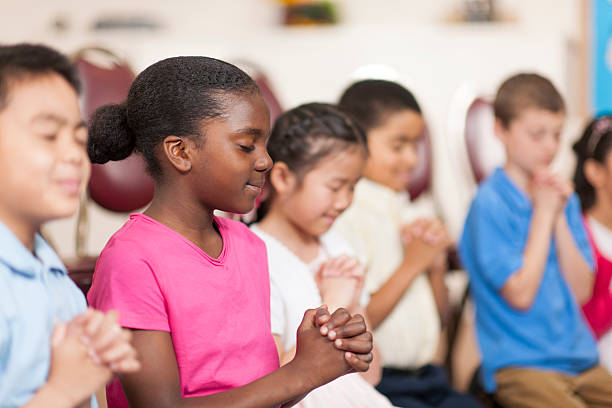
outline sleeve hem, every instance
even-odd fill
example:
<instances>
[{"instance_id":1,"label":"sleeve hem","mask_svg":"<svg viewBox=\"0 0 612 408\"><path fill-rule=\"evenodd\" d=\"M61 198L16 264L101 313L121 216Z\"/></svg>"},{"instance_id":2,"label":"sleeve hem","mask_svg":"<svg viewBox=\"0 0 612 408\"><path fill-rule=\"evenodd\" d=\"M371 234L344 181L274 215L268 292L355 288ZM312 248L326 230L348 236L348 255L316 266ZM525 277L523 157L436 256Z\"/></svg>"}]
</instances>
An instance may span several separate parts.
<instances>
[{"instance_id":1,"label":"sleeve hem","mask_svg":"<svg viewBox=\"0 0 612 408\"><path fill-rule=\"evenodd\" d=\"M120 315L119 320L119 324L123 327L127 328L143 330L149 330L164 331L169 332L171 331L167 320L162 318L146 317L142 316L128 315Z\"/></svg>"}]
</instances>

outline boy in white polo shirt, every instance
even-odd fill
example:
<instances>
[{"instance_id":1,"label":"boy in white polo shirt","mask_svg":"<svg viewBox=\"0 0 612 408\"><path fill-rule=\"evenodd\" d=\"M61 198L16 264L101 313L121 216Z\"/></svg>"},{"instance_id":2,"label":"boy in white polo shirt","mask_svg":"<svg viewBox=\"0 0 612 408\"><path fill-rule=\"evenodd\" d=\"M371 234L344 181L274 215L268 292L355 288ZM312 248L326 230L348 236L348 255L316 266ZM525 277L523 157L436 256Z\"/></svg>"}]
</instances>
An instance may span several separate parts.
<instances>
[{"instance_id":1,"label":"boy in white polo shirt","mask_svg":"<svg viewBox=\"0 0 612 408\"><path fill-rule=\"evenodd\" d=\"M445 252L450 242L444 226L431 213L420 219L409 199L406 188L418 160L416 147L424 132L424 122L419 105L411 93L397 83L379 80L365 80L353 84L343 93L339 105L359 122L366 131L369 154L362 179L356 185L353 203L335 223L333 229L344 237L364 259L366 265L365 288L371 296L367 312L374 329L375 341L382 357L383 377L377 389L388 397L394 405L405 407L479 407L475 400L453 391L442 368L431 364L440 338L441 319L447 312L447 299L444 281L445 267Z\"/></svg>"}]
</instances>

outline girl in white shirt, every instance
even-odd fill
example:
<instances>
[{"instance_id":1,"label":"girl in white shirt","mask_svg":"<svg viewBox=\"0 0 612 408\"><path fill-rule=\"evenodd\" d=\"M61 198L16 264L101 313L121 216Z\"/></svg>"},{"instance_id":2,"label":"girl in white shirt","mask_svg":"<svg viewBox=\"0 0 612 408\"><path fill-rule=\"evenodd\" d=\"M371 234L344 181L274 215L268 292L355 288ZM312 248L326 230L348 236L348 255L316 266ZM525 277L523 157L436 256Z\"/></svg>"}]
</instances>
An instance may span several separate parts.
<instances>
[{"instance_id":1,"label":"girl in white shirt","mask_svg":"<svg viewBox=\"0 0 612 408\"><path fill-rule=\"evenodd\" d=\"M267 185L270 195L260 208L261 222L252 226L252 230L262 238L267 246L271 285L271 305L272 329L282 365L291 359L295 352L295 334L303 309L324 303L332 310L338 307L348 308L351 313L364 313L368 300L362 291L363 281L363 268L348 246L339 237L327 233L334 221L351 203L354 187L361 175L367 154L364 134L352 119L332 105L316 103L300 106L285 113L276 121L268 143L268 151L274 162ZM380 366L373 364L367 373L346 376L310 393L299 405L304 408L317 407L392 407L391 403L372 386L380 380Z\"/></svg>"}]
</instances>

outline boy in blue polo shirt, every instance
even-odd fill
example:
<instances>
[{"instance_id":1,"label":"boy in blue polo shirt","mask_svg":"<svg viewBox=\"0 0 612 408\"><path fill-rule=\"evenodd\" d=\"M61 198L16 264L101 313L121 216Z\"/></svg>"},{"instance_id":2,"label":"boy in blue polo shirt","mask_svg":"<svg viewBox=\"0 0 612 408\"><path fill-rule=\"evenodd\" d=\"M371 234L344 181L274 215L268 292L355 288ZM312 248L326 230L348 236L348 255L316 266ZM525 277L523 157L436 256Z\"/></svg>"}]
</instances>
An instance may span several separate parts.
<instances>
[{"instance_id":1,"label":"boy in blue polo shirt","mask_svg":"<svg viewBox=\"0 0 612 408\"><path fill-rule=\"evenodd\" d=\"M51 248L37 232L43 223L53 219L72 215L78 207L80 193L89 175L89 163L85 147L87 134L78 105L79 82L74 68L64 56L46 47L30 45L0 46L0 345L0 407L57 407L96 406L94 392L103 388L114 372L131 372L139 368L128 332L118 327L116 314L87 310L84 296L69 278L65 268Z\"/></svg>"},{"instance_id":2,"label":"boy in blue polo shirt","mask_svg":"<svg viewBox=\"0 0 612 408\"><path fill-rule=\"evenodd\" d=\"M507 160L505 166L496 170L480 187L473 201L466 220L460 246L461 259L470 276L470 289L476 308L476 322L478 339L481 350L484 386L503 407L595 407L612 406L612 376L599 365L596 344L580 312L579 304L589 297L592 287L593 262L588 240L582 225L580 207L570 183L548 169L557 151L565 115L563 100L550 81L536 74L520 74L505 81L499 89L494 103L496 135L505 146Z\"/></svg>"}]
</instances>

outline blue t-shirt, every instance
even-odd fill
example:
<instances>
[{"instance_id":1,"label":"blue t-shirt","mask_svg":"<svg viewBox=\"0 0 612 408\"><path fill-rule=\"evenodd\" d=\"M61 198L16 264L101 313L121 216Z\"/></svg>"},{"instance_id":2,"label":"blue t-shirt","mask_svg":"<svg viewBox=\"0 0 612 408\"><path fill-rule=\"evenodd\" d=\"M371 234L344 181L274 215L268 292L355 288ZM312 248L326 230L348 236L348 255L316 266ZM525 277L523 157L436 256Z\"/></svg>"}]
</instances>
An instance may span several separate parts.
<instances>
[{"instance_id":1,"label":"blue t-shirt","mask_svg":"<svg viewBox=\"0 0 612 408\"><path fill-rule=\"evenodd\" d=\"M0 222L0 407L18 407L26 404L46 381L50 367L51 335L56 322L66 322L86 310L86 302L84 296L68 276L65 268L53 250L38 234L35 239L34 248L35 257L4 224ZM92 396L92 407L97 407L95 400Z\"/></svg>"},{"instance_id":2,"label":"blue t-shirt","mask_svg":"<svg viewBox=\"0 0 612 408\"><path fill-rule=\"evenodd\" d=\"M555 241L551 238L550 250L540 286L531 307L523 312L512 307L502 298L500 291L510 276L522 267L524 249L527 241L533 208L530 200L509 178L504 169L497 169L480 187L471 205L464 227L459 250L460 258L470 277L470 290L476 309L476 329L482 356L483 377L485 389L490 393L496 390L494 375L498 369L511 366L557 371L572 375L579 373L595 365L599 359L595 341L582 316L576 300L561 272L556 252ZM571 232L581 253L591 266L593 265L591 249L581 221L581 213L578 199L574 194L569 200L565 212Z\"/></svg>"}]
</instances>

